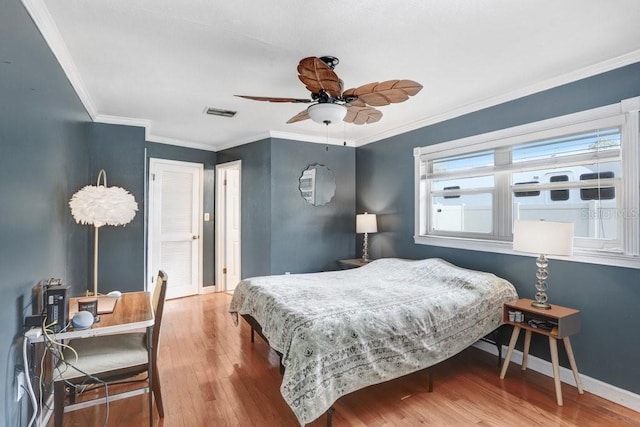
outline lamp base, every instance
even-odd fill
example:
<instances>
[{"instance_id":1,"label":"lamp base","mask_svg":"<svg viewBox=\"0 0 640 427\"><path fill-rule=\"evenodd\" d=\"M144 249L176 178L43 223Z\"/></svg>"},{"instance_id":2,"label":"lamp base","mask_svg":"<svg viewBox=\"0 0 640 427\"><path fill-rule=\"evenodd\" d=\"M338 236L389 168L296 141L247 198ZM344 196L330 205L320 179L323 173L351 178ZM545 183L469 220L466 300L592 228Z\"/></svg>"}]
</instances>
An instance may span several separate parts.
<instances>
[{"instance_id":1,"label":"lamp base","mask_svg":"<svg viewBox=\"0 0 640 427\"><path fill-rule=\"evenodd\" d=\"M548 304L543 302L533 301L531 304L531 306L536 307L534 308L542 309L546 310L551 309L551 305Z\"/></svg>"},{"instance_id":2,"label":"lamp base","mask_svg":"<svg viewBox=\"0 0 640 427\"><path fill-rule=\"evenodd\" d=\"M369 257L368 248L368 233L365 232L364 234L363 249L363 253L362 258L364 262L368 262L370 261Z\"/></svg>"}]
</instances>

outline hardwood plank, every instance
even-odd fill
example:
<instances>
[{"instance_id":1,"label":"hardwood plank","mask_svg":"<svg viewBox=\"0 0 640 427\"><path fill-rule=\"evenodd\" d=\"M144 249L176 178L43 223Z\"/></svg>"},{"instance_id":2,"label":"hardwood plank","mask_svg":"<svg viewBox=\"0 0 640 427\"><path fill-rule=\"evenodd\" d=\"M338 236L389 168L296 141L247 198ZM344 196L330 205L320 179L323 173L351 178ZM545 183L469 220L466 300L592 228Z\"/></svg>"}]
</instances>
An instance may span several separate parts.
<instances>
[{"instance_id":1,"label":"hardwood plank","mask_svg":"<svg viewBox=\"0 0 640 427\"><path fill-rule=\"evenodd\" d=\"M474 348L470 348L433 368L435 377L434 392L427 392L427 374L422 371L391 381L362 389L340 399L334 404L333 426L406 426L425 425L530 426L640 425L640 414L588 393L580 395L575 387L561 384L564 406L556 406L554 379L529 370L510 369L504 380L500 380L500 368L495 367L495 357ZM231 296L219 293L166 301L159 353L160 376L165 404L165 419L157 421L159 426L176 427L211 426L298 426L297 420L279 393L281 381L278 356L260 339L250 344L250 329L243 320L237 328L227 311ZM145 425L148 421L147 401L144 395L112 403L110 407L109 426L122 427ZM105 414L104 405L65 414L65 426L102 426ZM327 419L323 416L308 425L312 427L324 427Z\"/></svg>"}]
</instances>

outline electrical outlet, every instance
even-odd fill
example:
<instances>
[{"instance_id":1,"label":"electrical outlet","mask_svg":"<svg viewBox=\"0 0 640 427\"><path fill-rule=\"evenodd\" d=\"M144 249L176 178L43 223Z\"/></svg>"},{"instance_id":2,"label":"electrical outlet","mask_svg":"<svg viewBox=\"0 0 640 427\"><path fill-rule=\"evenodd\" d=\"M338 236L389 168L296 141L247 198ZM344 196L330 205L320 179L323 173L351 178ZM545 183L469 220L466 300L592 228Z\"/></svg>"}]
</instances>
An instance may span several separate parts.
<instances>
[{"instance_id":1,"label":"electrical outlet","mask_svg":"<svg viewBox=\"0 0 640 427\"><path fill-rule=\"evenodd\" d=\"M25 381L26 381L25 374L24 372L19 372L17 376L16 382L17 384L17 390L16 401L20 401L24 394L26 384Z\"/></svg>"}]
</instances>

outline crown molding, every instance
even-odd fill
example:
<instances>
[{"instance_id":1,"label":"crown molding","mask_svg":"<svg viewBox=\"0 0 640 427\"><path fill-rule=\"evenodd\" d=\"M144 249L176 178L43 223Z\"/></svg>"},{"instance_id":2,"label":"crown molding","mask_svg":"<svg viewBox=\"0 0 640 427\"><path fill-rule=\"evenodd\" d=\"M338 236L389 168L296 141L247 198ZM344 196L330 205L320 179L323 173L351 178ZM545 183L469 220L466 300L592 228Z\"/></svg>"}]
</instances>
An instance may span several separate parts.
<instances>
[{"instance_id":1,"label":"crown molding","mask_svg":"<svg viewBox=\"0 0 640 427\"><path fill-rule=\"evenodd\" d=\"M146 134L147 130L151 125L151 121L149 120L132 118L128 117L108 115L99 114L94 117L94 122L99 123L120 125L129 126L134 126L141 127L145 128L145 136Z\"/></svg>"},{"instance_id":2,"label":"crown molding","mask_svg":"<svg viewBox=\"0 0 640 427\"><path fill-rule=\"evenodd\" d=\"M270 138L271 137L270 133L268 131L249 136L234 140L234 141L222 144L216 146L215 151L220 151L235 147L246 144L251 143Z\"/></svg>"},{"instance_id":3,"label":"crown molding","mask_svg":"<svg viewBox=\"0 0 640 427\"><path fill-rule=\"evenodd\" d=\"M22 0L22 3L36 25L50 49L58 61L71 84L90 117L94 120L97 115L96 107L89 94L81 78L76 65L71 56L63 40L58 28L52 18L50 13L43 0Z\"/></svg>"},{"instance_id":4,"label":"crown molding","mask_svg":"<svg viewBox=\"0 0 640 427\"><path fill-rule=\"evenodd\" d=\"M178 146L182 147L214 152L218 151L217 147L215 147L209 144L196 142L192 141L180 140L172 138L154 135L148 131L148 128L145 133L145 140L149 142Z\"/></svg>"},{"instance_id":5,"label":"crown molding","mask_svg":"<svg viewBox=\"0 0 640 427\"><path fill-rule=\"evenodd\" d=\"M271 131L269 133L272 138L276 138L292 140L315 143L330 145L346 146L355 147L355 143L354 141L341 138L318 136L304 135L289 132Z\"/></svg>"},{"instance_id":6,"label":"crown molding","mask_svg":"<svg viewBox=\"0 0 640 427\"><path fill-rule=\"evenodd\" d=\"M152 123L150 120L108 115L99 115L94 118L94 122L98 123L142 127L145 131L145 141L192 148L208 151L217 151L209 144L182 140L160 136L153 134L151 129Z\"/></svg>"},{"instance_id":7,"label":"crown molding","mask_svg":"<svg viewBox=\"0 0 640 427\"><path fill-rule=\"evenodd\" d=\"M451 119L533 94L599 74L629 65L640 61L640 49L620 56L542 81L504 94L467 104L440 114L433 116L368 137L356 140L356 148L365 145Z\"/></svg>"},{"instance_id":8,"label":"crown molding","mask_svg":"<svg viewBox=\"0 0 640 427\"><path fill-rule=\"evenodd\" d=\"M336 138L306 135L302 134L288 132L274 131L269 131L258 134L235 140L235 141L216 146L216 151L219 151L254 142L270 138L275 138L322 144L331 145L355 147L355 141Z\"/></svg>"}]
</instances>

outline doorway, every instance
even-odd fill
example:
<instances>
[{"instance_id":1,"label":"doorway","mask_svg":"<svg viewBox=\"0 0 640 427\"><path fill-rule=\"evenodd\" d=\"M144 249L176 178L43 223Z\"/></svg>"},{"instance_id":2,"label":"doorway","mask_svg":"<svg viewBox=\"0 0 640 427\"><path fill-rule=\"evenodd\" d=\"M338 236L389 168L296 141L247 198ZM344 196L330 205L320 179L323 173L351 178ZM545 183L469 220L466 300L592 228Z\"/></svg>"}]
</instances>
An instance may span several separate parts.
<instances>
[{"instance_id":1,"label":"doorway","mask_svg":"<svg viewBox=\"0 0 640 427\"><path fill-rule=\"evenodd\" d=\"M149 230L148 235L149 263L148 268L149 276L147 289L153 292L155 275L160 268L168 274L166 298L175 298L198 294L202 286L202 220L201 215L203 203L203 164L151 158L149 169Z\"/></svg>"},{"instance_id":2,"label":"doorway","mask_svg":"<svg viewBox=\"0 0 640 427\"><path fill-rule=\"evenodd\" d=\"M236 161L216 165L216 286L218 291L232 292L241 278L241 161Z\"/></svg>"}]
</instances>

